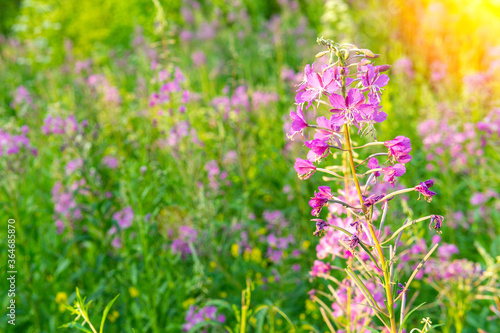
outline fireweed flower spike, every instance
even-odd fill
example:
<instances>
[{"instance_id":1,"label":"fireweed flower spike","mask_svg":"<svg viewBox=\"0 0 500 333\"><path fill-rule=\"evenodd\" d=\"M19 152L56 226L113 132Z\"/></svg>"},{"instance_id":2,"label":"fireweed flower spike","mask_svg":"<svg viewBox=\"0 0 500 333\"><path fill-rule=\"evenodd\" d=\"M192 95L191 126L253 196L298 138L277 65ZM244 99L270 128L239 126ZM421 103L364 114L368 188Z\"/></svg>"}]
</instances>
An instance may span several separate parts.
<instances>
[{"instance_id":1,"label":"fireweed flower spike","mask_svg":"<svg viewBox=\"0 0 500 333\"><path fill-rule=\"evenodd\" d=\"M316 228L313 235L321 237L317 249L317 258L309 274L313 277L327 277L331 269L330 263L321 260L338 257L358 259L347 261L346 274L349 282L344 283L332 278L327 281L336 281L337 288L330 288L332 295L328 295L330 300L335 300L331 306L320 299L323 293L311 297L327 312L335 309L335 330L356 332L363 331L368 327L391 333L405 331L405 318L411 309L396 314L396 302L401 301L404 310L406 297L399 297L397 294L410 292L408 287L418 270L403 282L404 275L393 272L400 266L397 262L401 257L397 253L402 233L413 224L430 219L429 227L440 233L443 216L433 215L397 225L387 213L388 202L401 194L416 191L429 201L436 193L428 189L434 185L432 180L425 181L414 187L397 190L388 194L376 193L372 188L376 183L385 182L394 187L397 179L406 173L406 164L411 162L411 141L403 135L384 142L373 141L355 147L351 137L351 127L356 126L358 136L365 137L367 133L374 133L374 125L385 120L388 116L382 111L381 96L389 80L388 74L380 74L390 69L388 65L376 66L369 63L377 57L372 51L349 44L339 44L325 38L318 38L318 43L326 47L327 51L321 52L316 57L329 55L329 64L324 66L316 73L313 66L306 66L304 77L296 96L297 112L291 113L293 123L290 134L294 135L306 130L314 132L314 139L303 144L310 149L307 160L296 158L295 167L300 179L307 179L317 171L327 173L344 180L335 192L328 186L320 186L309 201L312 216L319 216L324 206L328 206L327 218L323 219L312 219ZM330 149L340 150L343 161L340 165L324 168L316 168L315 163L321 160L330 160ZM387 150L367 154L368 158L356 165L354 149L376 149L383 145ZM317 125L308 125L302 112L311 105L318 105L314 110ZM360 185L358 177L369 176L364 186ZM388 156L387 161L378 161L377 156ZM436 248L437 244L427 253L425 259L429 257ZM359 304L362 309L356 310L353 304ZM346 285L355 290L347 292ZM381 323L383 327L375 326L375 322ZM387 229L397 230L391 234ZM379 321L371 320L375 315Z\"/></svg>"}]
</instances>

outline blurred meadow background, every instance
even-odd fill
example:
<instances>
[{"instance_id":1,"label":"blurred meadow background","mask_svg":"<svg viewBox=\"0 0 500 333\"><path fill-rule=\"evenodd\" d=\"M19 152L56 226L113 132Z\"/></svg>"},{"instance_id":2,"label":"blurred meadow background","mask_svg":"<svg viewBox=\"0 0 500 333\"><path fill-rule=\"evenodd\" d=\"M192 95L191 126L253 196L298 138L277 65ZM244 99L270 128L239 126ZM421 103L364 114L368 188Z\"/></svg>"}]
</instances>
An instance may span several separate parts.
<instances>
[{"instance_id":1,"label":"blurred meadow background","mask_svg":"<svg viewBox=\"0 0 500 333\"><path fill-rule=\"evenodd\" d=\"M415 196L400 202L391 219L395 221L431 213L446 216L441 237L447 248L428 271L412 283L409 296L417 304L427 302L410 319L417 325L424 316L441 325L436 332L500 332L500 295L495 277L500 261L500 139L500 0L412 0L270 0L173 1L169 0L0 0L0 218L0 267L7 272L7 219L16 219L17 326L9 325L2 309L1 332L74 332L76 328L60 328L75 318L64 304L74 304L77 289L92 302L88 310L91 321L99 324L106 304L119 294L106 317L105 332L223 332L227 330L254 332L328 332L317 304L309 300L309 290L328 290L328 281L310 276L320 239L314 237L308 201L321 180L300 181L293 167L296 157L305 154L302 140L287 140L297 83L302 80L304 66L315 61L314 55L323 49L315 43L318 36L353 43L381 55L375 63L392 65L382 105L390 118L377 129L381 141L403 134L412 140L412 166L400 181L408 187L432 177L438 194L430 204L413 205ZM413 225L402 242L428 247L433 241L427 225ZM0 303L4 310L10 301L3 286Z\"/></svg>"}]
</instances>

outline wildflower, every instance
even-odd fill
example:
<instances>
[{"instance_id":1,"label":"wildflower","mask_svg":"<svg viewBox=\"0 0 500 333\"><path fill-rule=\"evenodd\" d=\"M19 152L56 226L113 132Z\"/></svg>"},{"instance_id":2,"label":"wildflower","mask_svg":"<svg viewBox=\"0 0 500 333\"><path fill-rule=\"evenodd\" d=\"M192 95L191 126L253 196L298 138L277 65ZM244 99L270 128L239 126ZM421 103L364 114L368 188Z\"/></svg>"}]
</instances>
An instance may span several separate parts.
<instances>
[{"instance_id":1,"label":"wildflower","mask_svg":"<svg viewBox=\"0 0 500 333\"><path fill-rule=\"evenodd\" d=\"M316 171L316 167L313 163L308 160L300 159L302 158L297 158L295 164L295 169L297 172L300 179L307 179L311 177L315 172Z\"/></svg>"},{"instance_id":2,"label":"wildflower","mask_svg":"<svg viewBox=\"0 0 500 333\"><path fill-rule=\"evenodd\" d=\"M231 252L232 256L236 258L237 257L239 256L239 245L235 243L234 242L231 246Z\"/></svg>"},{"instance_id":3,"label":"wildflower","mask_svg":"<svg viewBox=\"0 0 500 333\"><path fill-rule=\"evenodd\" d=\"M325 264L325 263L319 260L315 260L312 269L309 273L312 277L318 276L318 274L325 274L329 272L332 268L329 262Z\"/></svg>"},{"instance_id":4,"label":"wildflower","mask_svg":"<svg viewBox=\"0 0 500 333\"><path fill-rule=\"evenodd\" d=\"M328 141L332 136L334 132L338 132L340 129L340 127L335 125L329 120L325 117L317 117L316 121L319 128L316 129L316 132L314 136L314 139L318 139L324 141ZM337 146L341 146L340 142L339 141ZM337 141L338 141L338 138L336 137Z\"/></svg>"},{"instance_id":5,"label":"wildflower","mask_svg":"<svg viewBox=\"0 0 500 333\"><path fill-rule=\"evenodd\" d=\"M330 120L335 126L341 126L345 124L353 124L358 127L360 123L366 120L368 116L376 111L373 105L369 104L365 104L365 96L357 89L350 89L346 97L345 98L337 94L333 94L328 97L333 108L330 110L333 114Z\"/></svg>"},{"instance_id":6,"label":"wildflower","mask_svg":"<svg viewBox=\"0 0 500 333\"><path fill-rule=\"evenodd\" d=\"M375 169L379 167L379 161L374 157L373 157L369 159L368 163L368 167L371 169ZM380 176L380 172L378 171L377 170L374 174L375 177L379 177Z\"/></svg>"},{"instance_id":7,"label":"wildflower","mask_svg":"<svg viewBox=\"0 0 500 333\"><path fill-rule=\"evenodd\" d=\"M382 169L382 173L384 173L384 177L383 181L389 183L393 187L394 187L395 177L399 177L403 175L406 171L404 164L400 164L398 163L393 166L389 166L385 168Z\"/></svg>"},{"instance_id":8,"label":"wildflower","mask_svg":"<svg viewBox=\"0 0 500 333\"><path fill-rule=\"evenodd\" d=\"M383 144L389 149L389 157L394 157L395 160L400 163L406 163L410 162L412 157L408 154L411 150L411 143L409 138L402 136L397 136L395 139L387 141Z\"/></svg>"},{"instance_id":9,"label":"wildflower","mask_svg":"<svg viewBox=\"0 0 500 333\"><path fill-rule=\"evenodd\" d=\"M352 235L350 239L349 240L349 247L352 251L353 250L359 245L359 241L360 241L357 235Z\"/></svg>"},{"instance_id":10,"label":"wildflower","mask_svg":"<svg viewBox=\"0 0 500 333\"><path fill-rule=\"evenodd\" d=\"M405 287L402 283L398 283L397 293L398 295L402 293ZM405 292L405 294L408 293L409 289L406 289Z\"/></svg>"},{"instance_id":11,"label":"wildflower","mask_svg":"<svg viewBox=\"0 0 500 333\"><path fill-rule=\"evenodd\" d=\"M415 190L424 196L425 199L429 202L431 201L433 196L437 194L436 193L428 189L433 186L434 182L433 180L428 180L426 181L421 183L415 187Z\"/></svg>"},{"instance_id":12,"label":"wildflower","mask_svg":"<svg viewBox=\"0 0 500 333\"><path fill-rule=\"evenodd\" d=\"M133 286L132 285L129 289L129 293L132 298L135 298L139 296L140 294L137 288Z\"/></svg>"},{"instance_id":13,"label":"wildflower","mask_svg":"<svg viewBox=\"0 0 500 333\"><path fill-rule=\"evenodd\" d=\"M291 129L287 135L290 139L294 139L295 135L300 134L302 137L302 133L303 129L307 128L308 126L307 122L305 120L302 109L300 105L297 105L297 109L296 112L291 111L290 114L292 121Z\"/></svg>"},{"instance_id":14,"label":"wildflower","mask_svg":"<svg viewBox=\"0 0 500 333\"><path fill-rule=\"evenodd\" d=\"M358 75L364 88L363 91L368 91L368 95L373 98L380 102L380 96L382 91L382 87L386 86L388 84L389 78L386 74L380 74L380 71L386 68L382 66L374 66L370 64L362 67L362 71L358 71Z\"/></svg>"},{"instance_id":15,"label":"wildflower","mask_svg":"<svg viewBox=\"0 0 500 333\"><path fill-rule=\"evenodd\" d=\"M319 192L315 192L315 196L309 201L309 205L313 208L311 214L314 216L319 216L319 212L320 213L323 206L327 204L329 200L333 198L330 187L326 186L321 186L319 187L318 188Z\"/></svg>"},{"instance_id":16,"label":"wildflower","mask_svg":"<svg viewBox=\"0 0 500 333\"><path fill-rule=\"evenodd\" d=\"M429 229L434 229L438 232L436 233L441 233L440 228L442 227L442 223L445 217L437 215L433 215L432 214L431 219L429 226Z\"/></svg>"},{"instance_id":17,"label":"wildflower","mask_svg":"<svg viewBox=\"0 0 500 333\"><path fill-rule=\"evenodd\" d=\"M56 295L55 300L56 302L59 306L59 310L60 312L64 312L66 309L65 304L67 303L68 299L67 293L63 292L58 292Z\"/></svg>"},{"instance_id":18,"label":"wildflower","mask_svg":"<svg viewBox=\"0 0 500 333\"><path fill-rule=\"evenodd\" d=\"M118 168L118 160L114 157L109 155L102 157L102 162L106 167L110 169L114 169Z\"/></svg>"},{"instance_id":19,"label":"wildflower","mask_svg":"<svg viewBox=\"0 0 500 333\"><path fill-rule=\"evenodd\" d=\"M114 213L112 218L117 222L121 229L126 229L130 227L132 223L132 221L134 217L134 213L131 207L129 206L124 209L118 212Z\"/></svg>"},{"instance_id":20,"label":"wildflower","mask_svg":"<svg viewBox=\"0 0 500 333\"><path fill-rule=\"evenodd\" d=\"M323 233L325 228L330 225L327 222L321 219L314 219L311 221L316 221L316 231L312 234L315 236L319 236Z\"/></svg>"},{"instance_id":21,"label":"wildflower","mask_svg":"<svg viewBox=\"0 0 500 333\"><path fill-rule=\"evenodd\" d=\"M459 251L455 244L442 244L438 249L438 254L439 258L443 261L447 261L451 259L452 255L460 253L459 252Z\"/></svg>"},{"instance_id":22,"label":"wildflower","mask_svg":"<svg viewBox=\"0 0 500 333\"><path fill-rule=\"evenodd\" d=\"M366 208L373 206L377 201L381 200L384 196L385 195L372 195L365 199L363 203Z\"/></svg>"},{"instance_id":23,"label":"wildflower","mask_svg":"<svg viewBox=\"0 0 500 333\"><path fill-rule=\"evenodd\" d=\"M331 94L339 90L341 86L340 77L338 74L338 68L329 68L324 72L323 76L317 73L312 72L306 75L305 79L305 83L300 87L296 96L296 103L300 104L308 102L308 108L316 98L321 97L323 93Z\"/></svg>"},{"instance_id":24,"label":"wildflower","mask_svg":"<svg viewBox=\"0 0 500 333\"><path fill-rule=\"evenodd\" d=\"M318 139L314 139L314 140L304 142L304 143L307 147L311 149L311 150L314 154L315 160L318 160L322 158L326 158L328 156L329 150L329 146L327 142Z\"/></svg>"},{"instance_id":25,"label":"wildflower","mask_svg":"<svg viewBox=\"0 0 500 333\"><path fill-rule=\"evenodd\" d=\"M112 312L108 314L108 318L111 323L115 322L118 318L120 316L118 311L114 310Z\"/></svg>"}]
</instances>

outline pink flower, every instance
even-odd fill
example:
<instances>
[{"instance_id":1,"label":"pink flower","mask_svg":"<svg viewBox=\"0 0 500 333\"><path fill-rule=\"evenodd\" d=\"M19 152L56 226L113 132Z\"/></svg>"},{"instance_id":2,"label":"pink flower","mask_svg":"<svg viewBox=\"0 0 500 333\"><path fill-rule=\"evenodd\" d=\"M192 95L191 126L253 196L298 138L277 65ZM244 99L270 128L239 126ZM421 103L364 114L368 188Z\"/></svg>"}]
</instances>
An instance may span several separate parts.
<instances>
[{"instance_id":1,"label":"pink flower","mask_svg":"<svg viewBox=\"0 0 500 333\"><path fill-rule=\"evenodd\" d=\"M318 139L314 139L314 140L304 142L304 143L307 147L311 149L311 150L314 154L315 158L313 159L316 161L320 159L325 158L328 156L329 150L329 146L327 142Z\"/></svg>"},{"instance_id":2,"label":"pink flower","mask_svg":"<svg viewBox=\"0 0 500 333\"><path fill-rule=\"evenodd\" d=\"M429 202L431 201L433 196L437 194L436 193L428 189L433 186L434 182L433 180L428 180L424 182L422 182L417 186L415 188L416 191L424 195L425 199Z\"/></svg>"},{"instance_id":3,"label":"pink flower","mask_svg":"<svg viewBox=\"0 0 500 333\"><path fill-rule=\"evenodd\" d=\"M335 126L341 126L345 124L353 124L358 127L360 123L365 122L377 110L372 104L365 104L365 96L357 89L350 89L346 97L344 98L336 93L329 96L329 100L333 108L330 110L333 114L330 120Z\"/></svg>"},{"instance_id":4,"label":"pink flower","mask_svg":"<svg viewBox=\"0 0 500 333\"><path fill-rule=\"evenodd\" d=\"M409 138L402 136L397 136L395 139L387 141L383 144L389 149L389 157L394 157L397 162L402 163L406 163L410 162L412 157L408 154L411 150L411 143Z\"/></svg>"},{"instance_id":5,"label":"pink flower","mask_svg":"<svg viewBox=\"0 0 500 333\"><path fill-rule=\"evenodd\" d=\"M329 272L332 268L330 264L330 263L325 264L325 263L319 260L315 260L312 269L309 273L312 277L315 277L319 275L320 274L325 274Z\"/></svg>"},{"instance_id":6,"label":"pink flower","mask_svg":"<svg viewBox=\"0 0 500 333\"><path fill-rule=\"evenodd\" d=\"M290 115L292 122L291 129L287 135L290 139L294 139L295 135L300 134L302 137L302 133L303 129L307 128L308 126L307 122L305 120L302 109L300 105L297 105L297 112L290 111Z\"/></svg>"},{"instance_id":7,"label":"pink flower","mask_svg":"<svg viewBox=\"0 0 500 333\"><path fill-rule=\"evenodd\" d=\"M114 169L118 168L118 161L115 157L108 155L103 157L102 162L106 167L110 169Z\"/></svg>"},{"instance_id":8,"label":"pink flower","mask_svg":"<svg viewBox=\"0 0 500 333\"><path fill-rule=\"evenodd\" d=\"M311 177L315 172L316 171L316 167L313 163L308 160L300 159L302 158L297 158L295 164L295 169L297 172L300 179L307 179Z\"/></svg>"},{"instance_id":9,"label":"pink flower","mask_svg":"<svg viewBox=\"0 0 500 333\"><path fill-rule=\"evenodd\" d=\"M134 217L134 213L131 207L129 206L124 209L115 213L114 213L112 218L117 222L121 229L125 229L129 228L132 224L132 221Z\"/></svg>"},{"instance_id":10,"label":"pink flower","mask_svg":"<svg viewBox=\"0 0 500 333\"><path fill-rule=\"evenodd\" d=\"M358 78L360 78L364 88L363 92L364 91L368 91L369 97L370 97L380 102L380 96L382 92L382 88L388 84L389 78L386 74L380 74L380 69L386 69L381 66L374 66L370 64L362 67L361 66L361 70L358 74Z\"/></svg>"},{"instance_id":11,"label":"pink flower","mask_svg":"<svg viewBox=\"0 0 500 333\"><path fill-rule=\"evenodd\" d=\"M368 162L368 166L370 169L374 169L379 168L379 162L375 157L371 157ZM380 176L380 172L378 171L377 170L374 174L375 178L376 177Z\"/></svg>"},{"instance_id":12,"label":"pink flower","mask_svg":"<svg viewBox=\"0 0 500 333\"><path fill-rule=\"evenodd\" d=\"M313 207L311 214L314 216L319 216L320 213L323 206L327 204L329 200L334 198L332 194L331 195L331 191L330 187L326 186L322 186L318 187L319 192L315 192L315 196L310 199L309 204L312 209Z\"/></svg>"},{"instance_id":13,"label":"pink flower","mask_svg":"<svg viewBox=\"0 0 500 333\"><path fill-rule=\"evenodd\" d=\"M404 165L398 163L393 166L389 166L385 168L382 169L382 173L384 173L384 177L383 181L389 183L393 187L394 187L395 177L399 177L403 175L406 171L406 169Z\"/></svg>"}]
</instances>

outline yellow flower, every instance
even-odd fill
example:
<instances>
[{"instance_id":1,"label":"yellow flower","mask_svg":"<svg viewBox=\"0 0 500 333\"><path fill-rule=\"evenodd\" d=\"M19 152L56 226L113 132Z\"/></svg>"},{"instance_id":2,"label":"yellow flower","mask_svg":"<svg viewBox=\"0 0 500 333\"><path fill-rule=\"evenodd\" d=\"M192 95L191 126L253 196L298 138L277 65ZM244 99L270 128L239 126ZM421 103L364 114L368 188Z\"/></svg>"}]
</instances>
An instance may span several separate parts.
<instances>
[{"instance_id":1,"label":"yellow flower","mask_svg":"<svg viewBox=\"0 0 500 333\"><path fill-rule=\"evenodd\" d=\"M274 276L270 276L269 275L268 280L269 283L273 283L275 279Z\"/></svg>"},{"instance_id":2,"label":"yellow flower","mask_svg":"<svg viewBox=\"0 0 500 333\"><path fill-rule=\"evenodd\" d=\"M119 316L119 312L115 310L112 311L112 312L108 314L108 320L113 323L116 321Z\"/></svg>"},{"instance_id":3,"label":"yellow flower","mask_svg":"<svg viewBox=\"0 0 500 333\"><path fill-rule=\"evenodd\" d=\"M232 256L236 258L237 257L239 256L239 248L238 244L234 243L231 246L231 252Z\"/></svg>"},{"instance_id":4,"label":"yellow flower","mask_svg":"<svg viewBox=\"0 0 500 333\"><path fill-rule=\"evenodd\" d=\"M262 261L262 251L258 248L253 248L251 252L251 257L252 261L256 262L258 263Z\"/></svg>"},{"instance_id":5,"label":"yellow flower","mask_svg":"<svg viewBox=\"0 0 500 333\"><path fill-rule=\"evenodd\" d=\"M304 242L303 240L302 247L307 250L310 246L311 244L311 242L307 240L305 240Z\"/></svg>"},{"instance_id":6,"label":"yellow flower","mask_svg":"<svg viewBox=\"0 0 500 333\"><path fill-rule=\"evenodd\" d=\"M250 250L246 249L243 254L243 257L245 261L249 261L250 257Z\"/></svg>"},{"instance_id":7,"label":"yellow flower","mask_svg":"<svg viewBox=\"0 0 500 333\"><path fill-rule=\"evenodd\" d=\"M266 228L262 227L264 228L260 228L258 231L258 234L262 235L266 233L267 232Z\"/></svg>"},{"instance_id":8,"label":"yellow flower","mask_svg":"<svg viewBox=\"0 0 500 333\"><path fill-rule=\"evenodd\" d=\"M195 303L195 299L193 298L189 298L185 300L182 305L183 305L184 308L188 308L191 305Z\"/></svg>"},{"instance_id":9,"label":"yellow flower","mask_svg":"<svg viewBox=\"0 0 500 333\"><path fill-rule=\"evenodd\" d=\"M211 269L215 269L217 266L217 264L213 261L212 260L209 264L209 265Z\"/></svg>"},{"instance_id":10,"label":"yellow flower","mask_svg":"<svg viewBox=\"0 0 500 333\"><path fill-rule=\"evenodd\" d=\"M306 312L309 313L315 311L317 307L316 307L315 303L308 299L306 301Z\"/></svg>"},{"instance_id":11,"label":"yellow flower","mask_svg":"<svg viewBox=\"0 0 500 333\"><path fill-rule=\"evenodd\" d=\"M58 292L56 295L55 299L56 303L62 304L67 302L68 298L67 294L64 292Z\"/></svg>"},{"instance_id":12,"label":"yellow flower","mask_svg":"<svg viewBox=\"0 0 500 333\"><path fill-rule=\"evenodd\" d=\"M228 296L227 292L221 292L220 295L221 298L226 298Z\"/></svg>"},{"instance_id":13,"label":"yellow flower","mask_svg":"<svg viewBox=\"0 0 500 333\"><path fill-rule=\"evenodd\" d=\"M138 297L140 294L138 290L138 289L133 286L129 288L129 292L131 297L134 298Z\"/></svg>"},{"instance_id":14,"label":"yellow flower","mask_svg":"<svg viewBox=\"0 0 500 333\"><path fill-rule=\"evenodd\" d=\"M302 321L306 319L306 315L303 313L301 313L299 317L301 319L299 320L303 320Z\"/></svg>"}]
</instances>

